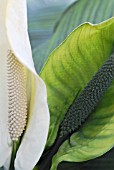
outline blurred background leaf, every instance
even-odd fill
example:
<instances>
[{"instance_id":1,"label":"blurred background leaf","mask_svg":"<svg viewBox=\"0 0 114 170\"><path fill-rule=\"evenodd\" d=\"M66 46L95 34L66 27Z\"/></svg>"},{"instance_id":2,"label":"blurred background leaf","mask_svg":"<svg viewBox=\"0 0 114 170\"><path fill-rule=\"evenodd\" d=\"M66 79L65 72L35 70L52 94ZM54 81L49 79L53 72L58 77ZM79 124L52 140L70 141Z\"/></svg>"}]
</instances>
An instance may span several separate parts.
<instances>
[{"instance_id":1,"label":"blurred background leaf","mask_svg":"<svg viewBox=\"0 0 114 170\"><path fill-rule=\"evenodd\" d=\"M28 22L29 32L32 48L33 50L35 47L39 47L44 43L51 37L53 33L53 29L55 25L55 24L60 17L61 14L64 10L70 3L74 1L74 0L39 0L28 0Z\"/></svg>"},{"instance_id":2,"label":"blurred background leaf","mask_svg":"<svg viewBox=\"0 0 114 170\"><path fill-rule=\"evenodd\" d=\"M33 50L33 57L35 64L36 69L38 73L39 73L41 69L49 55L53 50L55 48L63 41L72 30L84 22L99 23L113 16L114 12L113 8L114 6L114 0L79 0L75 2L68 7L59 18L58 22L56 22L56 24L53 30L53 35L50 40L44 43L45 44L39 47L39 45L35 48Z\"/></svg>"}]
</instances>

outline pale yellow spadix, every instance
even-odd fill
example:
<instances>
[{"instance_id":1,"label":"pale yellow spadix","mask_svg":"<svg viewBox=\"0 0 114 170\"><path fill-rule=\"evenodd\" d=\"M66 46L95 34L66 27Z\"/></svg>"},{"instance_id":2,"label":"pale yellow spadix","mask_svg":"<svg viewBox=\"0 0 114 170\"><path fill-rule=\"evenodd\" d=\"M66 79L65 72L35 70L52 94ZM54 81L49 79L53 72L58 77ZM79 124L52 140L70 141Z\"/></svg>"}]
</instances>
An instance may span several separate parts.
<instances>
[{"instance_id":1,"label":"pale yellow spadix","mask_svg":"<svg viewBox=\"0 0 114 170\"><path fill-rule=\"evenodd\" d=\"M45 146L46 141L48 133L49 123L49 112L47 103L46 88L44 83L41 79L37 74L35 70L32 58L31 49L27 29L27 15L26 0L0 0L0 167L4 166L4 169L8 169L10 164L10 160L12 151L12 141L15 141L23 134L22 140L16 155L15 164L15 170L32 170L40 158Z\"/></svg>"}]
</instances>

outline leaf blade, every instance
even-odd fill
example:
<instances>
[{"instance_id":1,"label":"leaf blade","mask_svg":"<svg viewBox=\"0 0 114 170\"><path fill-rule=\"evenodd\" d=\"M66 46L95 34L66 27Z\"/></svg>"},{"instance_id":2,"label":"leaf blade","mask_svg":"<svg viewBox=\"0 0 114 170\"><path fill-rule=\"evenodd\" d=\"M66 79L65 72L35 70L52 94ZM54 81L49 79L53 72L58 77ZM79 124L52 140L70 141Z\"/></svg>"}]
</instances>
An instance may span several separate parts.
<instances>
[{"instance_id":1,"label":"leaf blade","mask_svg":"<svg viewBox=\"0 0 114 170\"><path fill-rule=\"evenodd\" d=\"M114 36L112 36L114 29L114 18L112 18L98 25L92 25L88 23L82 25L72 32L62 44L52 52L47 62L43 68L40 75L46 83L48 92L48 101L51 114L51 123L49 136L47 144L47 148L52 145L56 137L59 126L67 110L72 103L79 89L83 89L93 76L98 70L110 54L113 48L114 40ZM110 87L101 101L95 112L91 115L87 122L84 125L82 129L71 137L71 144L74 146L70 148L68 141L63 144L53 160L54 163L51 170L54 170L59 162L63 161L70 161L79 162L89 160L101 155L111 148L114 144L114 134L113 130L114 118L113 114L114 112L113 100L114 92L114 82ZM104 145L106 140L106 146ZM91 126L94 130L92 131ZM105 114L103 113L105 109Z\"/></svg>"}]
</instances>

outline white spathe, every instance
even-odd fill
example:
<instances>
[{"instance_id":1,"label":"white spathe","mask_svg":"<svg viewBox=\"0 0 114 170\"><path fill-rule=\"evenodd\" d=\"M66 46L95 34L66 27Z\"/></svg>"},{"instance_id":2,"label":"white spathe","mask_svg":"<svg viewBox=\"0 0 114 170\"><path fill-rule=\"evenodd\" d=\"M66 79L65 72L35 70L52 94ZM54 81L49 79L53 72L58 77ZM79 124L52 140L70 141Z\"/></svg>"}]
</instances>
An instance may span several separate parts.
<instances>
[{"instance_id":1,"label":"white spathe","mask_svg":"<svg viewBox=\"0 0 114 170\"><path fill-rule=\"evenodd\" d=\"M46 88L44 83L40 77L37 74L34 67L31 50L28 34L27 27L27 9L26 0L0 0L0 98L1 96L0 105L0 162L0 167L4 166L5 170L9 168L10 161L12 149L12 142L9 134L8 127L8 98L7 75L7 59L8 51L11 50L20 63L26 68L27 72L27 93L29 106L28 115L28 122L23 138L16 155L15 164L15 170L32 170L40 158L45 146L48 133L49 125L49 112L47 103Z\"/></svg>"}]
</instances>

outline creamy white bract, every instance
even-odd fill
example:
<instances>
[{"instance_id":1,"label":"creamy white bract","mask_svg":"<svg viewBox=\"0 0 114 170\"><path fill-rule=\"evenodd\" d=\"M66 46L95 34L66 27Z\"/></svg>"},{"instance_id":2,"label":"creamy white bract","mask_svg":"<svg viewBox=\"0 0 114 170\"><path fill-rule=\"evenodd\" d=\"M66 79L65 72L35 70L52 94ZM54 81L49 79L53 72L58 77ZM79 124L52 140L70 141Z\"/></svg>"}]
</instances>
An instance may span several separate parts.
<instances>
[{"instance_id":1,"label":"creamy white bract","mask_svg":"<svg viewBox=\"0 0 114 170\"><path fill-rule=\"evenodd\" d=\"M0 62L0 122L0 167L2 166L6 169L10 168L9 167L12 150L12 141L18 140L18 138L24 132L23 138L16 155L15 164L15 170L32 170L35 165L39 159L44 149L48 133L49 123L49 113L48 109L46 91L45 84L37 74L35 70L32 58L31 49L27 29L27 19L26 0L0 0Z\"/></svg>"}]
</instances>

